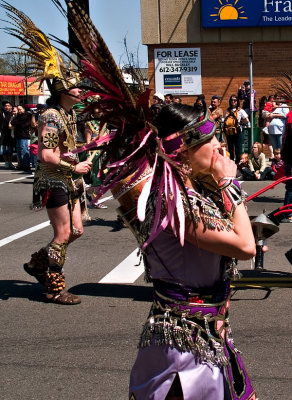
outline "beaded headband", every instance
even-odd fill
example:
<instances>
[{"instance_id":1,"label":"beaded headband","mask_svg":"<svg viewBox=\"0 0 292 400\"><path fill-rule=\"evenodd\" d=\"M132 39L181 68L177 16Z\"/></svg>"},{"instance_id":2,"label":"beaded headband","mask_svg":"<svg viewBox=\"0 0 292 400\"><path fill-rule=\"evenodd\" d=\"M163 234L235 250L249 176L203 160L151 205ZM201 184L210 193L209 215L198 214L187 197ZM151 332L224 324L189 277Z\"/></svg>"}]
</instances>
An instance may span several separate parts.
<instances>
[{"instance_id":1,"label":"beaded headband","mask_svg":"<svg viewBox=\"0 0 292 400\"><path fill-rule=\"evenodd\" d=\"M206 115L202 121L193 121L188 124L181 130L167 137L162 139L164 149L167 154L175 154L188 149L204 142L210 139L214 136L216 130L216 126L215 122Z\"/></svg>"}]
</instances>

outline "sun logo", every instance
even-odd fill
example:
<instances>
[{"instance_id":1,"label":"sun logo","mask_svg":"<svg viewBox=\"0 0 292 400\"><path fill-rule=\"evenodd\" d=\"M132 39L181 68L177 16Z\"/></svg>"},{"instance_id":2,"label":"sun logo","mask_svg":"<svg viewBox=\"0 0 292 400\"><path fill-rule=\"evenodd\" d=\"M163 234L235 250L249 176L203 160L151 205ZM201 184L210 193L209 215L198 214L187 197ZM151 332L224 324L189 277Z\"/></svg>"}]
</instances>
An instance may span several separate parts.
<instances>
[{"instance_id":1,"label":"sun logo","mask_svg":"<svg viewBox=\"0 0 292 400\"><path fill-rule=\"evenodd\" d=\"M236 6L239 1L240 0L235 0L233 4L229 3L229 0L224 0L225 4L224 5L222 0L218 0L218 1L221 5L221 7L214 7L214 9L218 10L218 14L210 14L211 17L215 17L217 18L213 20L218 22L218 19L223 20L231 20L244 19L248 19L248 18L242 15L246 13L245 12L242 7L236 7Z\"/></svg>"}]
</instances>

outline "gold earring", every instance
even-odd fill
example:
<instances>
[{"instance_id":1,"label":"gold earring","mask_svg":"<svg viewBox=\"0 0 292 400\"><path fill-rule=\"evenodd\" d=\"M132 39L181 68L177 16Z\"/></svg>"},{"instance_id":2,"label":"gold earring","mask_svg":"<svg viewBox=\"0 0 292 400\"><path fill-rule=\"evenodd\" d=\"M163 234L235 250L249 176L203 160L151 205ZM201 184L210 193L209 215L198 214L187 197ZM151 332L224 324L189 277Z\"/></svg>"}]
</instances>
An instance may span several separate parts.
<instances>
[{"instance_id":1,"label":"gold earring","mask_svg":"<svg viewBox=\"0 0 292 400\"><path fill-rule=\"evenodd\" d=\"M185 161L182 165L182 169L184 174L189 175L191 175L192 171L192 167L190 163L188 162L190 161Z\"/></svg>"}]
</instances>

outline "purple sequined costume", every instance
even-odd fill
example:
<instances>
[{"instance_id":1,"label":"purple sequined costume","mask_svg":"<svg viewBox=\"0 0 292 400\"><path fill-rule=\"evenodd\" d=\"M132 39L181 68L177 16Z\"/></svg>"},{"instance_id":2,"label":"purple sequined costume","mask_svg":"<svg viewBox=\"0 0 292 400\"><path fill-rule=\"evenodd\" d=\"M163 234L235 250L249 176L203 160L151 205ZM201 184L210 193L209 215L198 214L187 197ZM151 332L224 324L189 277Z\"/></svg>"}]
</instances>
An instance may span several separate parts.
<instances>
[{"instance_id":1,"label":"purple sequined costume","mask_svg":"<svg viewBox=\"0 0 292 400\"><path fill-rule=\"evenodd\" d=\"M229 286L221 256L198 248L187 242L182 248L178 240L171 232L163 231L147 249L147 259L154 285L154 299L151 311L142 333L137 358L131 373L130 384L130 400L164 400L176 376L180 379L184 400L255 400L256 396L237 351L234 347L228 322Z\"/></svg>"}]
</instances>

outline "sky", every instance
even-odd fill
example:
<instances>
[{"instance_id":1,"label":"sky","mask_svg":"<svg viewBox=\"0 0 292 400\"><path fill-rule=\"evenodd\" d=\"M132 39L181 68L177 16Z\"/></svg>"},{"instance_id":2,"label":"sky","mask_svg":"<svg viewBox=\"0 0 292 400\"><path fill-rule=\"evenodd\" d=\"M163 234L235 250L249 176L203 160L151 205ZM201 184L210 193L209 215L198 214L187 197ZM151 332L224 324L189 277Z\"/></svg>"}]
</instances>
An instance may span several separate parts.
<instances>
[{"instance_id":1,"label":"sky","mask_svg":"<svg viewBox=\"0 0 292 400\"><path fill-rule=\"evenodd\" d=\"M141 32L140 0L89 0L90 10L90 16L94 24L101 34L118 65L122 65L127 62L124 47L124 38L126 35L128 50L136 55L138 49L139 63L140 67L147 67L147 47L142 45ZM52 34L68 42L68 34L66 22L64 18L50 0L10 0L9 3L16 8L23 12L47 35ZM19 46L21 42L7 34L1 28L0 33L0 54L9 51L8 46ZM0 27L3 28L9 25L5 21L7 18L4 8L0 8Z\"/></svg>"}]
</instances>

